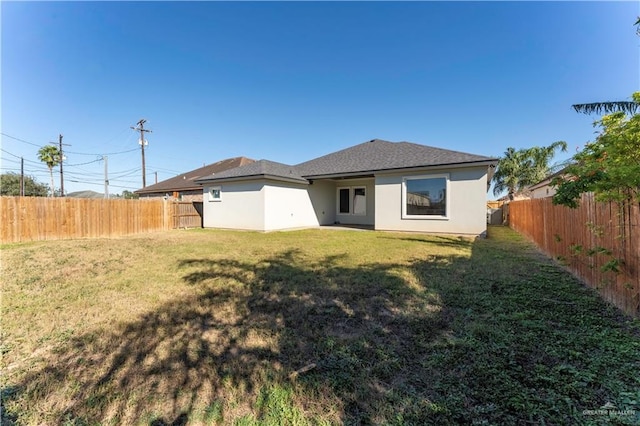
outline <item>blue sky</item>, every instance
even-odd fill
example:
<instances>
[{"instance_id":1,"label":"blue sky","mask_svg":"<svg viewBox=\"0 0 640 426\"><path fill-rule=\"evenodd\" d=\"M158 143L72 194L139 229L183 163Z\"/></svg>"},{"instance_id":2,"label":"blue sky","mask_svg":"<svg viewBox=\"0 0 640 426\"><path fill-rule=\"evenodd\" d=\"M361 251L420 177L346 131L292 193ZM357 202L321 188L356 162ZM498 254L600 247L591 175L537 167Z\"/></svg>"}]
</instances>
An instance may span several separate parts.
<instances>
[{"instance_id":1,"label":"blue sky","mask_svg":"<svg viewBox=\"0 0 640 426\"><path fill-rule=\"evenodd\" d=\"M141 188L141 157L136 135L129 127L144 117L150 130L146 152L147 184L161 180L228 157L243 156L294 164L375 138L411 142L497 157L509 146L520 148L566 140L572 152L594 137L593 121L598 117L576 114L570 107L572 103L627 99L640 88L640 40L633 25L640 12L639 2L217 2L1 2L2 172L19 171L19 156L24 157L26 172L48 183L48 169L36 159L37 146L56 141L61 132L66 143L65 190L103 190L104 163L98 158L107 153L111 193Z\"/></svg>"}]
</instances>

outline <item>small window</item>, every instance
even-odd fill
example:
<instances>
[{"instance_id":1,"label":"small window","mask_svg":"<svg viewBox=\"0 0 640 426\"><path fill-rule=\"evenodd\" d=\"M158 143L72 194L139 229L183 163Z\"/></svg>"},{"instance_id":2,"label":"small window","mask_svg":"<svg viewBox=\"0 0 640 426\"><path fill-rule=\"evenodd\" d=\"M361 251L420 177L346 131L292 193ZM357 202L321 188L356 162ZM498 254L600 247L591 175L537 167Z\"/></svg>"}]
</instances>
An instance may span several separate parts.
<instances>
[{"instance_id":1,"label":"small window","mask_svg":"<svg viewBox=\"0 0 640 426\"><path fill-rule=\"evenodd\" d=\"M341 214L349 214L350 212L350 199L349 195L350 191L350 188L340 188L338 189L339 193L339 207L338 212Z\"/></svg>"},{"instance_id":2,"label":"small window","mask_svg":"<svg viewBox=\"0 0 640 426\"><path fill-rule=\"evenodd\" d=\"M221 201L221 187L217 186L218 187L210 187L209 190L209 201Z\"/></svg>"},{"instance_id":3,"label":"small window","mask_svg":"<svg viewBox=\"0 0 640 426\"><path fill-rule=\"evenodd\" d=\"M410 219L447 219L449 214L448 210L448 184L449 180L448 175L431 175L425 176L406 177L403 181L402 193L403 197L402 217Z\"/></svg>"},{"instance_id":4,"label":"small window","mask_svg":"<svg viewBox=\"0 0 640 426\"><path fill-rule=\"evenodd\" d=\"M366 215L366 188L362 187L353 189L353 215Z\"/></svg>"}]
</instances>

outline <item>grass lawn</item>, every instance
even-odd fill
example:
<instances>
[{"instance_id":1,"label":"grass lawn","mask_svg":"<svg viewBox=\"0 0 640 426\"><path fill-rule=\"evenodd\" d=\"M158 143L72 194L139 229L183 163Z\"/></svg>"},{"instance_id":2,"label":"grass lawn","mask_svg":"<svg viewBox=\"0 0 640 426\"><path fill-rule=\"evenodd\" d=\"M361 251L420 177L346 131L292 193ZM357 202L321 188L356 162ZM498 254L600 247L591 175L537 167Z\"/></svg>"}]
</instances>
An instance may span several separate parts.
<instances>
[{"instance_id":1,"label":"grass lawn","mask_svg":"<svg viewBox=\"0 0 640 426\"><path fill-rule=\"evenodd\" d=\"M312 230L268 234L209 230L178 231L111 240L52 241L2 246L2 424L187 424L288 425L313 424L640 424L640 322L625 318L509 229L494 227L485 241L452 237L374 232ZM609 403L617 410L594 412Z\"/></svg>"}]
</instances>

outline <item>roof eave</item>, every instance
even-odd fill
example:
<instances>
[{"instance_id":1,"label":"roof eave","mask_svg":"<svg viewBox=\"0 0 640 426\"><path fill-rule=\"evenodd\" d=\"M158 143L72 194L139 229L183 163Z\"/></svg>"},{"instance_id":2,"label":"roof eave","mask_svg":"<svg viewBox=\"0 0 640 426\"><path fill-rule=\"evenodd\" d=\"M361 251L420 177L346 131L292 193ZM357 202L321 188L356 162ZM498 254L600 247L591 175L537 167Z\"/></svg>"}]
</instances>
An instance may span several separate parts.
<instances>
[{"instance_id":1,"label":"roof eave","mask_svg":"<svg viewBox=\"0 0 640 426\"><path fill-rule=\"evenodd\" d=\"M148 188L140 189L133 191L134 193L141 194L153 193L162 192L187 191L198 190L202 189L202 184L198 184L194 186L185 187L163 188L150 189Z\"/></svg>"},{"instance_id":2,"label":"roof eave","mask_svg":"<svg viewBox=\"0 0 640 426\"><path fill-rule=\"evenodd\" d=\"M381 174L393 174L406 171L410 172L418 170L436 170L450 168L477 167L496 165L498 160L491 158L491 159L468 162L414 166L408 167L390 168L386 169L368 170L353 172L338 173L310 175L301 175L306 179L326 179L352 177L370 177Z\"/></svg>"},{"instance_id":3,"label":"roof eave","mask_svg":"<svg viewBox=\"0 0 640 426\"><path fill-rule=\"evenodd\" d=\"M235 176L231 177L209 178L204 178L197 180L201 185L246 181L263 179L268 180L277 181L300 184L303 185L308 185L309 181L303 178L299 179L267 174L253 174L255 175Z\"/></svg>"}]
</instances>

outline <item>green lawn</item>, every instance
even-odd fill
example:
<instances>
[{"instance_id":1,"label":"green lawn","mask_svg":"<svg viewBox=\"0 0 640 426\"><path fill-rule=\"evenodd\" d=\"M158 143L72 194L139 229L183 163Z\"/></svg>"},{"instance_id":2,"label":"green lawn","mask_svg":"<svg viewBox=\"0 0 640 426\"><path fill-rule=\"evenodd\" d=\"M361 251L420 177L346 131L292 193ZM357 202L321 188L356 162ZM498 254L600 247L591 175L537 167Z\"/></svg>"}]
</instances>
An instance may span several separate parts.
<instances>
[{"instance_id":1,"label":"green lawn","mask_svg":"<svg viewBox=\"0 0 640 426\"><path fill-rule=\"evenodd\" d=\"M54 241L2 246L2 424L236 424L240 425L321 424L640 424L640 324L621 315L508 228L495 227L484 241L454 237L374 232L314 230L266 233L201 230L179 231L111 240ZM592 412L610 403L617 410Z\"/></svg>"}]
</instances>

